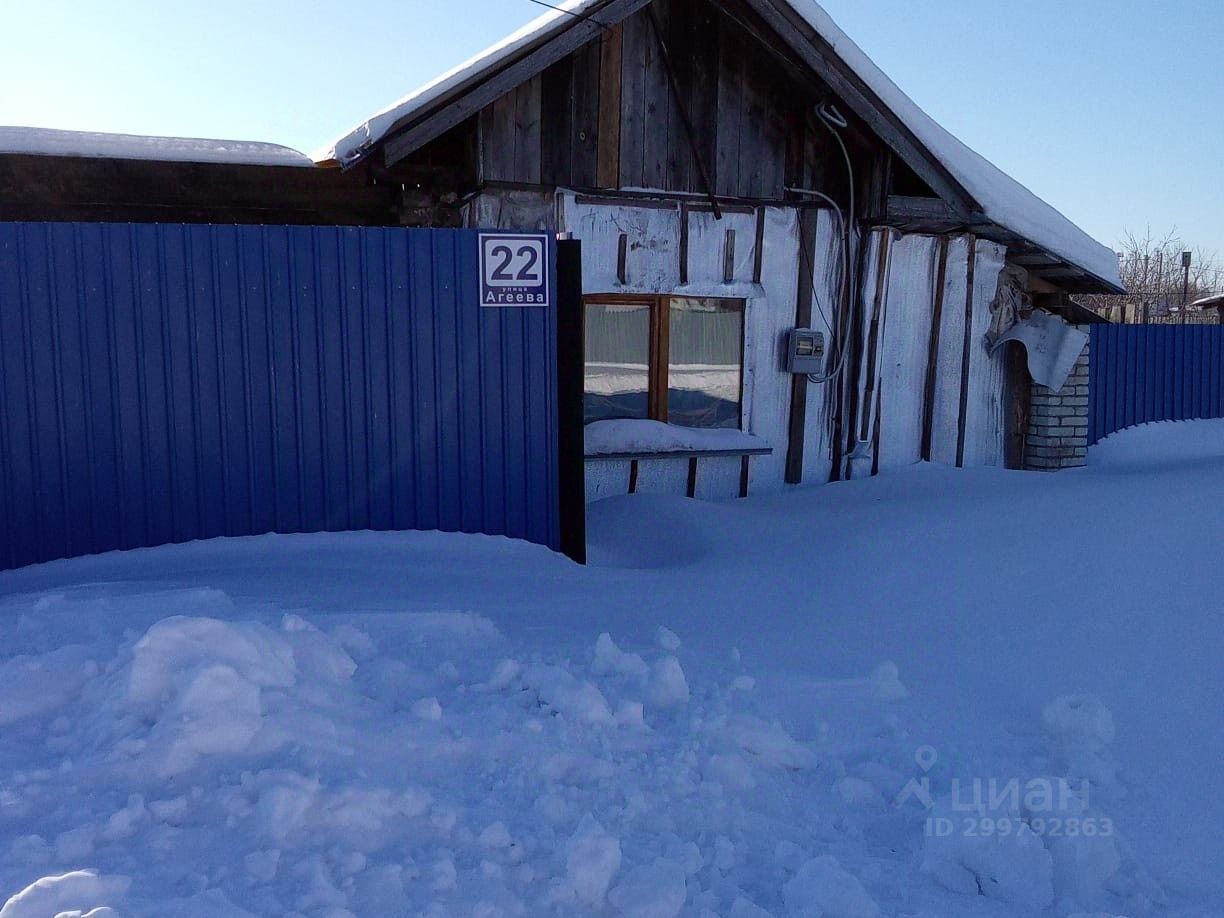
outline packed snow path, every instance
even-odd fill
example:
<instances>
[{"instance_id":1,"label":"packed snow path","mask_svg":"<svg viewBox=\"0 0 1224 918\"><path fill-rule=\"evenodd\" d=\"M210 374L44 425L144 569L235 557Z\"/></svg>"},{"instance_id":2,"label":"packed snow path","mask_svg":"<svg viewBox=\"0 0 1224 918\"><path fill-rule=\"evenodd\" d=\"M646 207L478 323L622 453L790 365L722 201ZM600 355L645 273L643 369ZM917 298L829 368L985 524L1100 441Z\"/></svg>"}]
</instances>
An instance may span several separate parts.
<instances>
[{"instance_id":1,"label":"packed snow path","mask_svg":"<svg viewBox=\"0 0 1224 918\"><path fill-rule=\"evenodd\" d=\"M1223 539L1224 423L1150 427L1106 440L1089 470L1052 476L924 468L873 480L721 505L641 495L592 507L592 566L583 570L540 548L493 538L429 534L263 537L105 556L0 574L0 916L121 915L584 915L697 916L1224 915L1224 684L1221 570L1212 553Z\"/></svg>"}]
</instances>

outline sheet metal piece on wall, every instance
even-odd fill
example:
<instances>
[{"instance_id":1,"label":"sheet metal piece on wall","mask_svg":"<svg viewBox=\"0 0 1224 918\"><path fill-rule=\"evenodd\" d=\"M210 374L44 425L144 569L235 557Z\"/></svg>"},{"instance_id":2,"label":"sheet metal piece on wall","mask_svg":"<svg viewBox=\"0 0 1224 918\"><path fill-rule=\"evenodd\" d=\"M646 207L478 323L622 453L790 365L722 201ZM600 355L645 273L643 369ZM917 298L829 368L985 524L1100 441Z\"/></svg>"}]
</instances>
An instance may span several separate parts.
<instances>
[{"instance_id":1,"label":"sheet metal piece on wall","mask_svg":"<svg viewBox=\"0 0 1224 918\"><path fill-rule=\"evenodd\" d=\"M462 230L83 224L0 224L0 568L111 550L267 532L433 529L504 534L556 547L559 543L555 309L481 309L477 232ZM548 289L555 289L553 244L548 241Z\"/></svg>"},{"instance_id":2,"label":"sheet metal piece on wall","mask_svg":"<svg viewBox=\"0 0 1224 918\"><path fill-rule=\"evenodd\" d=\"M1089 339L1088 334L1068 324L1060 317L1043 310L1035 310L1029 318L1014 325L997 339L991 350L992 355L1000 350L1007 341L1018 341L1025 347L1029 372L1035 382L1057 391L1062 389Z\"/></svg>"}]
</instances>

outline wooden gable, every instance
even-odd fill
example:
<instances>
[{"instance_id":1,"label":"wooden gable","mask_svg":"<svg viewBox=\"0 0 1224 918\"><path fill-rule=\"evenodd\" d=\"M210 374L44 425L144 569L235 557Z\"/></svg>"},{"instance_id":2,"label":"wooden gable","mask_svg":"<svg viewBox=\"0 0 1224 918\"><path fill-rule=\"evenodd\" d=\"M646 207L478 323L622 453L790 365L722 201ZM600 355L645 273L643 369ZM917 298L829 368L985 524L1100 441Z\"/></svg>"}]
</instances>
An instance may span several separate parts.
<instances>
[{"instance_id":1,"label":"wooden gable","mask_svg":"<svg viewBox=\"0 0 1224 918\"><path fill-rule=\"evenodd\" d=\"M813 113L817 103L838 100L742 0L655 0L515 87L439 140L462 134L473 138L475 162L463 170L474 184L505 183L592 189L647 189L690 194L713 192L724 199L783 200L788 187L813 187L844 196L847 173L839 151ZM849 113L849 140L866 215L883 206L883 185L892 156L866 126ZM419 164L432 157L433 142L406 158L405 164Z\"/></svg>"}]
</instances>

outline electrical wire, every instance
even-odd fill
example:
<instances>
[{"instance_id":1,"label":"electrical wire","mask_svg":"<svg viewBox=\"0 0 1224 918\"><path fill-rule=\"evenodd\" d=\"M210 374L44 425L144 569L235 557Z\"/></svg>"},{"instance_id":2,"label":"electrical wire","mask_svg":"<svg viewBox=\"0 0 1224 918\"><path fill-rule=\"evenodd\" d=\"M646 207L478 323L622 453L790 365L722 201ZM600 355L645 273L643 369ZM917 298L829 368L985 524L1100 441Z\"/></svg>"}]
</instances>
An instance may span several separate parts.
<instances>
[{"instance_id":1,"label":"electrical wire","mask_svg":"<svg viewBox=\"0 0 1224 918\"><path fill-rule=\"evenodd\" d=\"M836 353L833 369L827 369L824 375L806 374L808 381L819 385L834 379L843 371L847 350L842 336L837 335L837 326L826 313L816 290L814 261L808 249L809 240L804 238L802 221L800 221L800 244L801 254L812 280L812 294L822 320L829 330L832 341L830 350ZM847 286L850 281L850 252L845 217L841 207L830 197L822 192L809 189L787 188L790 192L815 197L829 204L836 218L841 243L839 247L841 251L842 269L839 273L838 302L844 305L847 301ZM817 240L811 239L813 247Z\"/></svg>"},{"instance_id":2,"label":"electrical wire","mask_svg":"<svg viewBox=\"0 0 1224 918\"><path fill-rule=\"evenodd\" d=\"M846 167L848 184L849 218L842 221L845 229L847 274L850 279L850 296L845 302L845 329L847 341L840 344L838 366L824 377L807 377L813 381L829 381L844 371L844 359L849 350L848 341L856 322L855 306L859 298L855 254L858 248L855 227L856 210L855 201L855 185L853 163L841 131L848 127L848 121L835 105L825 102L816 108L818 119L832 135L841 153ZM865 438L856 431L852 434L856 443L845 458L851 462L860 455L860 451L871 443L872 435L864 426ZM870 426L874 428L878 421L878 416L870 404L867 409Z\"/></svg>"},{"instance_id":3,"label":"electrical wire","mask_svg":"<svg viewBox=\"0 0 1224 918\"><path fill-rule=\"evenodd\" d=\"M596 19L590 14L584 14L540 0L527 0L531 3L561 13L565 14L577 19L590 22L596 25L601 29L607 32L611 31L610 27Z\"/></svg>"},{"instance_id":4,"label":"electrical wire","mask_svg":"<svg viewBox=\"0 0 1224 918\"><path fill-rule=\"evenodd\" d=\"M839 286L839 300L845 311L845 335L837 336L837 328L825 313L818 296L814 295L818 310L836 344L836 359L832 368L826 370L825 375L807 374L808 381L817 385L835 380L844 370L849 348L846 340L853 325L853 313L857 287L854 251L857 245L854 231L855 199L853 164L840 130L848 127L848 121L835 105L822 102L816 109L817 118L833 136L842 154L847 171L849 215L827 194L816 190L792 188L788 191L815 197L829 204L836 215L843 240L842 252L843 264ZM814 264L809 263L813 293L816 289ZM801 238L800 242L804 257L808 257L806 241Z\"/></svg>"}]
</instances>

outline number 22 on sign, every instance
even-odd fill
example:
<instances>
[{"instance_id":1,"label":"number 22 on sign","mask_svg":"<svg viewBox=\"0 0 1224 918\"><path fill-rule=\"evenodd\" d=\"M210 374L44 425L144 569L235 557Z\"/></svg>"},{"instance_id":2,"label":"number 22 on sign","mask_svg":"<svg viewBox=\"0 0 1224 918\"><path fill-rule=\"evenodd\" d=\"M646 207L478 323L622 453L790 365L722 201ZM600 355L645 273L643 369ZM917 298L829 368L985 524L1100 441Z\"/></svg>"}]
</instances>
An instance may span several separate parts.
<instances>
[{"instance_id":1,"label":"number 22 on sign","mask_svg":"<svg viewBox=\"0 0 1224 918\"><path fill-rule=\"evenodd\" d=\"M549 306L549 290L547 262L548 240L544 234L480 234L481 305L487 307Z\"/></svg>"}]
</instances>

